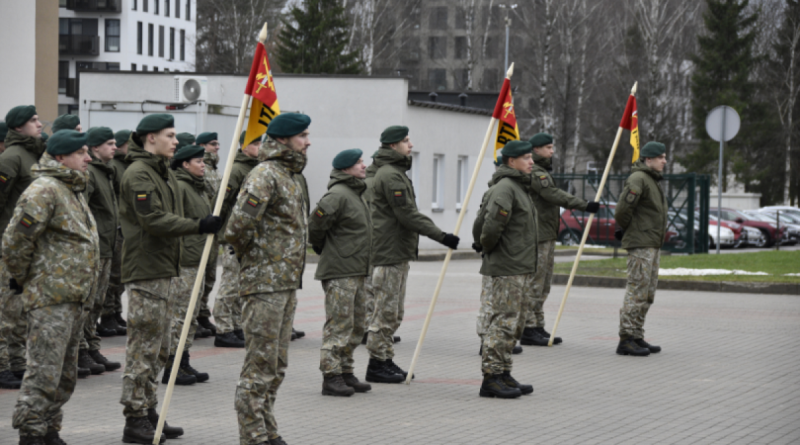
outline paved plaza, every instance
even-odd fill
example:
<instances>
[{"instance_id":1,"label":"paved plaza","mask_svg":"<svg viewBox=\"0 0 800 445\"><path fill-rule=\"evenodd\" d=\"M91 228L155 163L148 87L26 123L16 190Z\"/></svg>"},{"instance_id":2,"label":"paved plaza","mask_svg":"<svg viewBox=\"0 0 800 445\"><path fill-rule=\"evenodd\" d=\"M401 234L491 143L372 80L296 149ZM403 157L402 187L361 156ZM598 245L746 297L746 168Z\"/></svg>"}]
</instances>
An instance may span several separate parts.
<instances>
[{"instance_id":1,"label":"paved plaza","mask_svg":"<svg viewBox=\"0 0 800 445\"><path fill-rule=\"evenodd\" d=\"M452 261L411 386L374 384L372 392L339 399L320 395L319 351L324 314L324 295L319 282L313 280L314 264L307 267L294 324L308 335L291 343L287 376L275 404L281 435L290 445L333 444L735 444L800 444L800 296L659 291L646 323L648 341L663 346L664 352L644 358L616 356L618 313L624 295L621 289L573 288L558 333L565 342L553 348L529 347L515 357L514 376L521 382L534 384L535 393L513 400L484 399L477 396L481 378L475 323L480 291L479 260ZM214 348L211 338L196 341L192 353L193 366L211 375L210 382L176 388L167 421L186 430L184 437L166 443L229 445L239 444L233 398L244 350ZM124 420L119 402L122 372L118 371L81 380L65 410L63 438L71 445L120 444ZM396 345L396 363L408 369L442 262L421 262L412 264L403 325L398 332L403 341ZM17 432L11 428L11 417L18 391L0 390L0 444L16 444ZM104 338L104 353L111 359L124 362L125 337ZM545 307L550 330L565 287L555 286ZM368 358L363 346L356 351L357 375L363 380Z\"/></svg>"}]
</instances>

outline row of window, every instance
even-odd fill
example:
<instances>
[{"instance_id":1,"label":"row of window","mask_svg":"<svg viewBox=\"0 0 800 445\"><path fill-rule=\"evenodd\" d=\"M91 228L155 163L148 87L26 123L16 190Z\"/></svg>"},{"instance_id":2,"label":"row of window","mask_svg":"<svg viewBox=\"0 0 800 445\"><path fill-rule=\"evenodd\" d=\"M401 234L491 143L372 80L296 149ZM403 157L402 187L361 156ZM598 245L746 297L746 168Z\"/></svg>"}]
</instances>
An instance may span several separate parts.
<instances>
[{"instance_id":1,"label":"row of window","mask_svg":"<svg viewBox=\"0 0 800 445\"><path fill-rule=\"evenodd\" d=\"M443 211L445 206L444 204L445 164L445 155L441 154L434 154L432 168L433 172L431 194L432 211ZM460 210L465 197L469 183L470 176L469 169L469 160L468 156L457 156L456 186L456 210ZM412 170L409 172L412 182L418 183L419 179L419 152L412 152Z\"/></svg>"},{"instance_id":2,"label":"row of window","mask_svg":"<svg viewBox=\"0 0 800 445\"><path fill-rule=\"evenodd\" d=\"M59 36L83 36L88 39L93 37L98 36L98 19L59 18ZM119 19L105 19L105 52L120 52L120 37L121 31Z\"/></svg>"},{"instance_id":3,"label":"row of window","mask_svg":"<svg viewBox=\"0 0 800 445\"><path fill-rule=\"evenodd\" d=\"M181 0L157 0L152 0L153 8L153 12L156 16L160 14L160 6L163 1L164 11L164 16L170 18L172 2L174 2L174 18L181 18ZM185 3L185 19L190 22L191 19L191 0L183 0ZM150 0L141 0L143 12L149 12ZM138 0L132 0L132 10L138 10Z\"/></svg>"},{"instance_id":4,"label":"row of window","mask_svg":"<svg viewBox=\"0 0 800 445\"><path fill-rule=\"evenodd\" d=\"M147 27L148 32L147 51L147 56L154 56L155 44L155 24L148 24ZM143 55L144 51L144 26L143 22L137 22L137 54ZM165 58L165 27L159 24L158 31L158 57ZM170 26L169 31L169 60L175 60L175 51L176 29ZM179 32L179 60L185 61L185 30L181 29Z\"/></svg>"}]
</instances>

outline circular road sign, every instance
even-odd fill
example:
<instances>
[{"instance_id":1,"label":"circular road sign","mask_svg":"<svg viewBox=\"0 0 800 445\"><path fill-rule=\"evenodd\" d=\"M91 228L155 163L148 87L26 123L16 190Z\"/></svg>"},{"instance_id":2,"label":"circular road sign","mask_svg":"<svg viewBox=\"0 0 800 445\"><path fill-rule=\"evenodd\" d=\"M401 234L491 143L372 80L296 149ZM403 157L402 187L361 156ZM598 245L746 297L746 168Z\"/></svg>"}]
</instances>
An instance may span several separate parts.
<instances>
[{"instance_id":1,"label":"circular road sign","mask_svg":"<svg viewBox=\"0 0 800 445\"><path fill-rule=\"evenodd\" d=\"M735 137L739 131L741 122L738 114L733 108L723 105L715 108L709 113L706 122L706 131L711 138L716 141L729 141Z\"/></svg>"}]
</instances>

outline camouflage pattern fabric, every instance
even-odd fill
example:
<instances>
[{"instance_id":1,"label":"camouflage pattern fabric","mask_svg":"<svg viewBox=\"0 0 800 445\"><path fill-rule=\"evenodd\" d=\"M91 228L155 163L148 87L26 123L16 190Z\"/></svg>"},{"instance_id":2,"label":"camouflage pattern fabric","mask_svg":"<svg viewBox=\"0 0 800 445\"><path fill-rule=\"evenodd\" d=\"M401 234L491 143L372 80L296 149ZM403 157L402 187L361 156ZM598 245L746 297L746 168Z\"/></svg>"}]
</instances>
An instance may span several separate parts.
<instances>
[{"instance_id":1,"label":"camouflage pattern fabric","mask_svg":"<svg viewBox=\"0 0 800 445\"><path fill-rule=\"evenodd\" d=\"M375 306L374 301L374 292L372 283L372 279L371 275L365 277L365 315L364 329L367 333L373 315Z\"/></svg>"},{"instance_id":2,"label":"camouflage pattern fabric","mask_svg":"<svg viewBox=\"0 0 800 445\"><path fill-rule=\"evenodd\" d=\"M6 271L5 263L0 258L0 309L0 354L0 371L24 371L26 367L26 351L27 321L23 313L23 300L6 286L10 278Z\"/></svg>"},{"instance_id":3,"label":"camouflage pattern fabric","mask_svg":"<svg viewBox=\"0 0 800 445\"><path fill-rule=\"evenodd\" d=\"M397 264L385 266L376 266L373 271L372 280L375 308L369 327L370 333L367 344L367 348L371 357L378 360L385 361L394 357L393 342L393 336L402 323L404 312L404 304L409 267L408 261Z\"/></svg>"},{"instance_id":4,"label":"camouflage pattern fabric","mask_svg":"<svg viewBox=\"0 0 800 445\"><path fill-rule=\"evenodd\" d=\"M218 335L228 333L241 328L241 315L242 299L239 294L240 266L235 254L231 253L229 248L226 245L221 256L223 270L221 284L213 309L213 313Z\"/></svg>"},{"instance_id":5,"label":"camouflage pattern fabric","mask_svg":"<svg viewBox=\"0 0 800 445\"><path fill-rule=\"evenodd\" d=\"M95 350L100 350L101 338L97 334L96 325L102 311L108 285L109 281L112 258L101 258L99 263L98 272L98 280L89 299L83 306L83 336L80 342L80 349Z\"/></svg>"},{"instance_id":6,"label":"camouflage pattern fabric","mask_svg":"<svg viewBox=\"0 0 800 445\"><path fill-rule=\"evenodd\" d=\"M483 374L498 374L512 370L512 351L524 328L526 304L525 299L533 290L534 274L526 274L512 276L492 277L492 283L491 294L487 300L487 311L489 323L488 330L484 338L481 366Z\"/></svg>"},{"instance_id":7,"label":"camouflage pattern fabric","mask_svg":"<svg viewBox=\"0 0 800 445\"><path fill-rule=\"evenodd\" d=\"M171 288L171 278L160 278L158 279L136 281L125 283L128 299L126 361L123 377L122 394L120 402L124 406L123 413L126 417L144 417L148 408L156 408L157 400L158 375L167 361L170 347L170 331L171 319L168 315L168 304Z\"/></svg>"},{"instance_id":8,"label":"camouflage pattern fabric","mask_svg":"<svg viewBox=\"0 0 800 445\"><path fill-rule=\"evenodd\" d=\"M320 355L320 369L324 375L335 375L354 372L354 366L353 352L360 344L364 333L365 307L364 276L323 280L322 285L326 296L325 301L326 321L323 328L323 343Z\"/></svg>"},{"instance_id":9,"label":"camouflage pattern fabric","mask_svg":"<svg viewBox=\"0 0 800 445\"><path fill-rule=\"evenodd\" d=\"M171 323L170 355L175 355L180 338L191 297L192 292L198 271L198 267L182 267L180 276L172 279L170 291L169 311ZM184 348L185 351L189 351L193 343L194 336L198 326L197 319L200 308L199 304L196 304L194 310L192 321Z\"/></svg>"},{"instance_id":10,"label":"camouflage pattern fabric","mask_svg":"<svg viewBox=\"0 0 800 445\"><path fill-rule=\"evenodd\" d=\"M204 284L201 297L198 303L199 308L198 317L210 318L212 314L208 304L209 298L216 282L217 268L217 256L212 254L219 251L219 244L215 241L211 248L212 252L208 261L204 278Z\"/></svg>"},{"instance_id":11,"label":"camouflage pattern fabric","mask_svg":"<svg viewBox=\"0 0 800 445\"><path fill-rule=\"evenodd\" d=\"M220 184L221 184L222 176L217 167L219 160L218 154L207 152L204 155L203 159L206 166L204 177L208 185L212 188L213 192L210 196L214 196L218 192Z\"/></svg>"},{"instance_id":12,"label":"camouflage pattern fabric","mask_svg":"<svg viewBox=\"0 0 800 445\"><path fill-rule=\"evenodd\" d=\"M112 257L110 272L109 282L103 304L102 315L108 316L123 312L121 297L124 291L124 286L121 282L121 259L123 240L122 231L118 227L116 240Z\"/></svg>"},{"instance_id":13,"label":"camouflage pattern fabric","mask_svg":"<svg viewBox=\"0 0 800 445\"><path fill-rule=\"evenodd\" d=\"M646 314L653 303L657 287L660 262L660 248L635 248L628 249L627 268L628 278L623 306L620 310L620 324L619 335L621 339L629 338L640 339L644 338L644 325Z\"/></svg>"},{"instance_id":14,"label":"camouflage pattern fabric","mask_svg":"<svg viewBox=\"0 0 800 445\"><path fill-rule=\"evenodd\" d=\"M277 423L273 413L277 392L285 376L285 371L288 365L288 351L297 301L295 290L262 294L250 294L246 298L242 314L246 353L235 395L235 407L238 419L240 443L246 445L255 445L275 438L279 436Z\"/></svg>"},{"instance_id":15,"label":"camouflage pattern fabric","mask_svg":"<svg viewBox=\"0 0 800 445\"><path fill-rule=\"evenodd\" d=\"M480 301L480 306L476 324L476 331L482 342L488 332L490 319L489 317L490 313L490 305L491 301L490 298L492 286L492 277L483 275L482 279Z\"/></svg>"},{"instance_id":16,"label":"camouflage pattern fabric","mask_svg":"<svg viewBox=\"0 0 800 445\"><path fill-rule=\"evenodd\" d=\"M549 240L538 243L537 260L537 267L534 277L533 293L525 295L528 300L525 327L532 328L545 327L545 320L543 306L550 292L554 264L555 240Z\"/></svg>"},{"instance_id":17,"label":"camouflage pattern fabric","mask_svg":"<svg viewBox=\"0 0 800 445\"><path fill-rule=\"evenodd\" d=\"M75 387L77 378L77 362L79 342L82 334L81 329L82 308L80 303L64 303L30 310L26 315L29 328L27 343L29 366L25 374L12 418L13 427L20 430L21 435L44 436L48 430L60 431L63 417L62 407L69 401Z\"/></svg>"}]
</instances>

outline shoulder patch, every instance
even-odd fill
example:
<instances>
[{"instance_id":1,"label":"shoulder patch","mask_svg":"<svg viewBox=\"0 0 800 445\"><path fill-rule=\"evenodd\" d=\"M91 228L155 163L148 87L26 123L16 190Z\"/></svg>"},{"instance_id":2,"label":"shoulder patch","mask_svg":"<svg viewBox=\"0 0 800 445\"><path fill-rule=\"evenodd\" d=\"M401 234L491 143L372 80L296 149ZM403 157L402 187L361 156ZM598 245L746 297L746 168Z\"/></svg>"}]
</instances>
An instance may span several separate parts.
<instances>
[{"instance_id":1,"label":"shoulder patch","mask_svg":"<svg viewBox=\"0 0 800 445\"><path fill-rule=\"evenodd\" d=\"M144 214L148 214L152 211L151 206L151 192L134 192L135 202L135 208L137 212Z\"/></svg>"},{"instance_id":2,"label":"shoulder patch","mask_svg":"<svg viewBox=\"0 0 800 445\"><path fill-rule=\"evenodd\" d=\"M325 215L324 211L318 207L317 208L315 211L315 215L320 218L324 217Z\"/></svg>"},{"instance_id":3,"label":"shoulder patch","mask_svg":"<svg viewBox=\"0 0 800 445\"><path fill-rule=\"evenodd\" d=\"M636 191L632 190L630 190L628 194L626 196L626 202L630 203L634 203L638 196L638 194Z\"/></svg>"},{"instance_id":4,"label":"shoulder patch","mask_svg":"<svg viewBox=\"0 0 800 445\"><path fill-rule=\"evenodd\" d=\"M32 236L39 222L28 213L24 213L17 226L17 231L27 236Z\"/></svg>"},{"instance_id":5,"label":"shoulder patch","mask_svg":"<svg viewBox=\"0 0 800 445\"><path fill-rule=\"evenodd\" d=\"M393 190L392 193L394 201L396 205L404 205L406 201L404 190Z\"/></svg>"},{"instance_id":6,"label":"shoulder patch","mask_svg":"<svg viewBox=\"0 0 800 445\"><path fill-rule=\"evenodd\" d=\"M540 175L539 178L540 183L541 187L545 188L549 186L551 184L547 175Z\"/></svg>"},{"instance_id":7,"label":"shoulder patch","mask_svg":"<svg viewBox=\"0 0 800 445\"><path fill-rule=\"evenodd\" d=\"M498 207L498 210L495 216L495 219L499 221L504 221L508 218L508 214L509 212L501 207Z\"/></svg>"},{"instance_id":8,"label":"shoulder patch","mask_svg":"<svg viewBox=\"0 0 800 445\"><path fill-rule=\"evenodd\" d=\"M257 217L264 204L262 200L253 195L248 193L246 198L242 206L242 210L247 214L253 217Z\"/></svg>"},{"instance_id":9,"label":"shoulder patch","mask_svg":"<svg viewBox=\"0 0 800 445\"><path fill-rule=\"evenodd\" d=\"M10 175L0 172L0 190L4 190L11 178Z\"/></svg>"}]
</instances>

